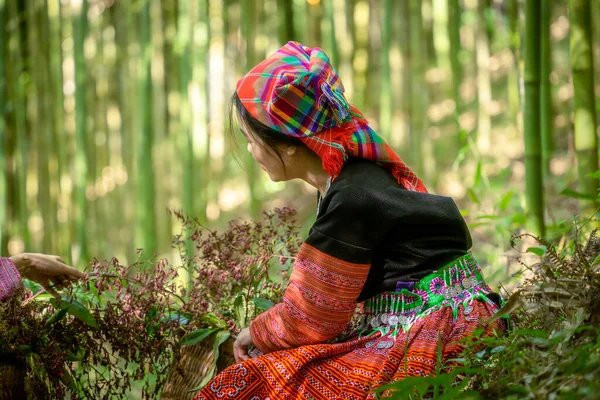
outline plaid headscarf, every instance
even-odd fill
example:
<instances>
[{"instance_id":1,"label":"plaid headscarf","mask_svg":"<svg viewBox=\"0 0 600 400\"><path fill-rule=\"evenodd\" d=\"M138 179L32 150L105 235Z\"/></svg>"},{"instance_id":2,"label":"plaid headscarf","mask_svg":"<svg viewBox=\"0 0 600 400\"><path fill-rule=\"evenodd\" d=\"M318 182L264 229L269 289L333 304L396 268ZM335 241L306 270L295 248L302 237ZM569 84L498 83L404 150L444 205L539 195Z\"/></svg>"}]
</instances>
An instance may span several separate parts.
<instances>
[{"instance_id":1,"label":"plaid headscarf","mask_svg":"<svg viewBox=\"0 0 600 400\"><path fill-rule=\"evenodd\" d=\"M389 146L382 137L369 127L368 122L358 110L347 102L344 96L344 88L340 79L326 54L319 48L310 48L297 42L289 42L259 64L238 81L236 91L241 102L251 115L263 124L281 133L301 139L309 148L321 157L324 169L333 179L337 177L349 156L367 159L377 162L390 170L404 188L415 191L428 192L421 181Z\"/></svg>"}]
</instances>

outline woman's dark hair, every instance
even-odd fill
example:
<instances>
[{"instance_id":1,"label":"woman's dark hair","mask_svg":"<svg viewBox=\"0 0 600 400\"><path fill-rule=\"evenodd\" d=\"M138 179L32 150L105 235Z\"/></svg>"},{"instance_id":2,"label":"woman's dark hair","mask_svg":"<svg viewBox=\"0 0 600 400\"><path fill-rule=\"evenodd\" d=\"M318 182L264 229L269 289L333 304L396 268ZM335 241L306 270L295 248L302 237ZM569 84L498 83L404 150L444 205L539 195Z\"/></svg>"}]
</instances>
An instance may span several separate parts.
<instances>
[{"instance_id":1,"label":"woman's dark hair","mask_svg":"<svg viewBox=\"0 0 600 400\"><path fill-rule=\"evenodd\" d=\"M271 128L265 125L252 116L248 110L244 106L235 91L230 101L229 118L230 132L232 141L237 144L234 126L234 114L238 116L238 121L245 126L247 130L251 130L246 134L251 134L261 139L261 143L255 143L259 146L278 157L285 171L285 165L281 156L277 149L277 145L285 145L306 146L300 139L286 135Z\"/></svg>"}]
</instances>

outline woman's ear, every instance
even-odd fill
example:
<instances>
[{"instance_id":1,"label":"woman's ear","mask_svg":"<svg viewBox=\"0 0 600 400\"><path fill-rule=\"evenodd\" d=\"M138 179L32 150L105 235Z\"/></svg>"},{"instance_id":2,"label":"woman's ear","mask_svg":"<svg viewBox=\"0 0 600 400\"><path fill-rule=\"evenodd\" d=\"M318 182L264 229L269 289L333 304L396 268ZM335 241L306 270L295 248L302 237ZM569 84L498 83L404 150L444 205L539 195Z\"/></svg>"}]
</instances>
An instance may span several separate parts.
<instances>
[{"instance_id":1,"label":"woman's ear","mask_svg":"<svg viewBox=\"0 0 600 400\"><path fill-rule=\"evenodd\" d=\"M291 156L295 154L297 149L297 147L295 146L289 145L287 148L286 152L288 156Z\"/></svg>"}]
</instances>

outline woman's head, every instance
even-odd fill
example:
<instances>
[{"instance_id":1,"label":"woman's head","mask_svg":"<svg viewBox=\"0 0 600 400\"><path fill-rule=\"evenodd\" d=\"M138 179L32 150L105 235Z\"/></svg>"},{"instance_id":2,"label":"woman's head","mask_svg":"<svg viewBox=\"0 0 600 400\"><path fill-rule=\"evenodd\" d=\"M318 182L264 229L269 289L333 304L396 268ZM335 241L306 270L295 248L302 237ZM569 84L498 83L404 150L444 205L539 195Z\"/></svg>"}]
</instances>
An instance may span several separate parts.
<instances>
[{"instance_id":1,"label":"woman's head","mask_svg":"<svg viewBox=\"0 0 600 400\"><path fill-rule=\"evenodd\" d=\"M300 139L283 134L266 126L252 116L244 106L235 92L231 100L229 116L230 120L230 132L234 133L234 117L236 118L240 129L247 141L247 147L255 161L259 163L268 174L273 181L283 181L296 178L298 174L295 167L294 158L300 153L310 151Z\"/></svg>"},{"instance_id":2,"label":"woman's head","mask_svg":"<svg viewBox=\"0 0 600 400\"><path fill-rule=\"evenodd\" d=\"M278 159L283 173L268 170L272 180L283 180L295 178L286 161L286 154L294 148L304 150L309 149L320 158L322 170L334 179L338 176L349 156L372 160L386 166L404 187L410 190L426 191L423 184L376 132L372 130L363 115L346 100L342 83L326 54L320 48L310 48L296 42L289 42L257 65L237 82L233 105L239 117L240 127L252 142L251 150L256 150L255 159L265 159L261 163L268 169L266 162L267 156ZM301 154L310 155L309 151Z\"/></svg>"}]
</instances>

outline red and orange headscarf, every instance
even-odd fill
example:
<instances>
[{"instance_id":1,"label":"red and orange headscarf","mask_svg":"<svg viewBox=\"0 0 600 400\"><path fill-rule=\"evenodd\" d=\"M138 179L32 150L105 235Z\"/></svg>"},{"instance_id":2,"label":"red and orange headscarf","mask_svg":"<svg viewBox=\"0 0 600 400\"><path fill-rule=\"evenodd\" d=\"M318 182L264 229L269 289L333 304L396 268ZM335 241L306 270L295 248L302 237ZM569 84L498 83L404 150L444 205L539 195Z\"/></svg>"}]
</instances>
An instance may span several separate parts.
<instances>
[{"instance_id":1,"label":"red and orange headscarf","mask_svg":"<svg viewBox=\"0 0 600 400\"><path fill-rule=\"evenodd\" d=\"M357 157L374 161L388 168L402 186L408 190L428 192L422 182L378 134L370 128L367 121L359 111L348 103L344 96L344 88L340 79L326 54L319 48L309 48L297 42L289 42L255 67L238 81L236 91L241 102L251 115L265 125L277 131L300 139L323 160L323 167L333 179L339 174L348 157Z\"/></svg>"}]
</instances>

